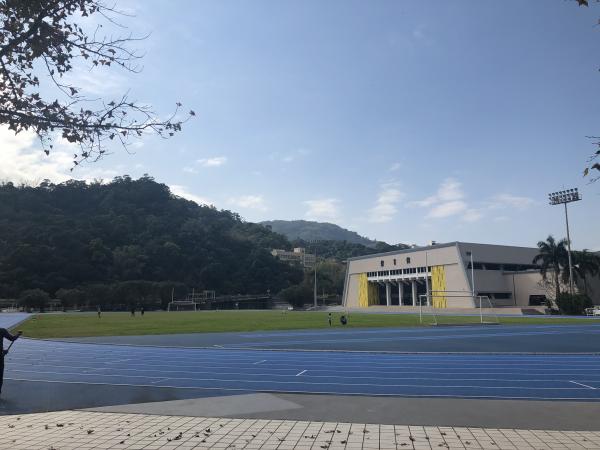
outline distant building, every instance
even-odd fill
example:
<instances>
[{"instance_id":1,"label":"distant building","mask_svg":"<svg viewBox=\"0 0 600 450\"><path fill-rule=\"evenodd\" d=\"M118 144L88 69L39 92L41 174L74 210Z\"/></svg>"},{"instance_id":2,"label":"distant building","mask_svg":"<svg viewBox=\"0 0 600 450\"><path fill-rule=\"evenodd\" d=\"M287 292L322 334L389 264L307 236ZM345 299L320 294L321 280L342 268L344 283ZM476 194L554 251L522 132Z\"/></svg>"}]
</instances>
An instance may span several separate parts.
<instances>
[{"instance_id":1,"label":"distant building","mask_svg":"<svg viewBox=\"0 0 600 450\"><path fill-rule=\"evenodd\" d=\"M315 267L316 262L316 258L315 254L307 253L303 247L298 247L293 249L293 251L289 251L281 249L273 249L271 253L274 257L276 257L282 261L292 265L297 264L301 266L305 269L311 269Z\"/></svg>"},{"instance_id":2,"label":"distant building","mask_svg":"<svg viewBox=\"0 0 600 450\"><path fill-rule=\"evenodd\" d=\"M493 306L523 307L538 306L553 296L553 290L547 287L539 272L539 268L532 263L539 250L535 248L455 242L441 244L433 242L428 246L357 257L348 259L343 301L344 306L358 308L376 305L417 306L421 298L439 308L478 307L476 296L487 297ZM596 286L598 278L589 277L587 290L595 304L600 303L600 289ZM471 269L471 257L474 263Z\"/></svg>"}]
</instances>

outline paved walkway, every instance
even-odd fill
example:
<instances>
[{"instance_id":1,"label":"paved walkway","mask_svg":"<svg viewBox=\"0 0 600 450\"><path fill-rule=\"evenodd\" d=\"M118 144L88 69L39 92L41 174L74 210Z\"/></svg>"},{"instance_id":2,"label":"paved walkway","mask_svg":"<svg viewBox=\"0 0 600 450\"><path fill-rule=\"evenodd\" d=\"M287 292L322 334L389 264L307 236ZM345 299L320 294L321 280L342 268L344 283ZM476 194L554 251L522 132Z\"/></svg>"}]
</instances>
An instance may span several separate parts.
<instances>
[{"instance_id":1,"label":"paved walkway","mask_svg":"<svg viewBox=\"0 0 600 450\"><path fill-rule=\"evenodd\" d=\"M31 314L23 313L16 312L14 313L0 313L0 328L10 328L17 325L22 322L26 320Z\"/></svg>"},{"instance_id":2,"label":"paved walkway","mask_svg":"<svg viewBox=\"0 0 600 450\"><path fill-rule=\"evenodd\" d=\"M233 449L421 449L600 449L600 432L559 431L407 426L349 423L213 418L87 412L79 411L62 412L0 417L0 449L18 450L117 449L190 449L194 448Z\"/></svg>"}]
</instances>

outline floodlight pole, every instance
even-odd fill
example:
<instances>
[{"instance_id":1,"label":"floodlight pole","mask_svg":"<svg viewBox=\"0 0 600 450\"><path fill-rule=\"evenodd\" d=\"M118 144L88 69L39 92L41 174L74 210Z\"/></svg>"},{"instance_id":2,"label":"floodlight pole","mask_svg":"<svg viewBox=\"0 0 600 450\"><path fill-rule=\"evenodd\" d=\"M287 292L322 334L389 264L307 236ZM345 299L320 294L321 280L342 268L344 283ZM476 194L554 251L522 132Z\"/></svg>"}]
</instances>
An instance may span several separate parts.
<instances>
[{"instance_id":1,"label":"floodlight pole","mask_svg":"<svg viewBox=\"0 0 600 450\"><path fill-rule=\"evenodd\" d=\"M573 202L582 200L577 188L551 193L549 195L549 201L550 205L564 204L566 225L567 237L568 262L569 266L569 287L570 295L574 296L573 273L572 259L571 252L571 243L568 216L568 211L567 204Z\"/></svg>"},{"instance_id":2,"label":"floodlight pole","mask_svg":"<svg viewBox=\"0 0 600 450\"><path fill-rule=\"evenodd\" d=\"M573 286L573 269L572 265L571 246L571 241L570 237L569 226L567 206L567 202L564 203L565 215L566 224L567 238L568 253L569 275L569 284L570 294L572 297L574 293Z\"/></svg>"}]
</instances>

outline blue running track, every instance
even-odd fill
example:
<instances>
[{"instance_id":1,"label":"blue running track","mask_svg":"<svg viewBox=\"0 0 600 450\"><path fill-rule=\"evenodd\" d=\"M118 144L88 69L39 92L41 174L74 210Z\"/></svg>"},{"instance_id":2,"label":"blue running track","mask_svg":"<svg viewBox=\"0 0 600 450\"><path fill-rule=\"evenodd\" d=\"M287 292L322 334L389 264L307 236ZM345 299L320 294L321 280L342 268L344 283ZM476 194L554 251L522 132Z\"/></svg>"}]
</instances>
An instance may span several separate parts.
<instances>
[{"instance_id":1,"label":"blue running track","mask_svg":"<svg viewBox=\"0 0 600 450\"><path fill-rule=\"evenodd\" d=\"M206 389L211 390L243 392L274 392L439 397L567 400L600 401L600 356L588 354L571 355L485 354L398 354L328 351L278 351L243 349L166 348L45 341L22 339L16 343L7 359L6 379L54 383L83 383L95 385L109 385Z\"/></svg>"}]
</instances>

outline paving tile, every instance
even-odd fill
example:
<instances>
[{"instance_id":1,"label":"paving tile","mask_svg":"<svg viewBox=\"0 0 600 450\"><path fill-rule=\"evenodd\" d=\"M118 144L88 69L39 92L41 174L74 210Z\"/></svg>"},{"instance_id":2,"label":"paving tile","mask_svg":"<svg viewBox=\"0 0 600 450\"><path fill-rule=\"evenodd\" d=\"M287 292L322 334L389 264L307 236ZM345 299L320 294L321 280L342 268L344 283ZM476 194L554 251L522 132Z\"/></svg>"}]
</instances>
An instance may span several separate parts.
<instances>
[{"instance_id":1,"label":"paving tile","mask_svg":"<svg viewBox=\"0 0 600 450\"><path fill-rule=\"evenodd\" d=\"M502 450L549 449L600 449L600 432L541 430L527 430L407 426L349 423L191 417L104 413L81 411L63 411L59 412L0 417L0 450L84 450L115 449L138 450L180 450L203 449L228 450L301 450L416 449L498 449Z\"/></svg>"}]
</instances>

